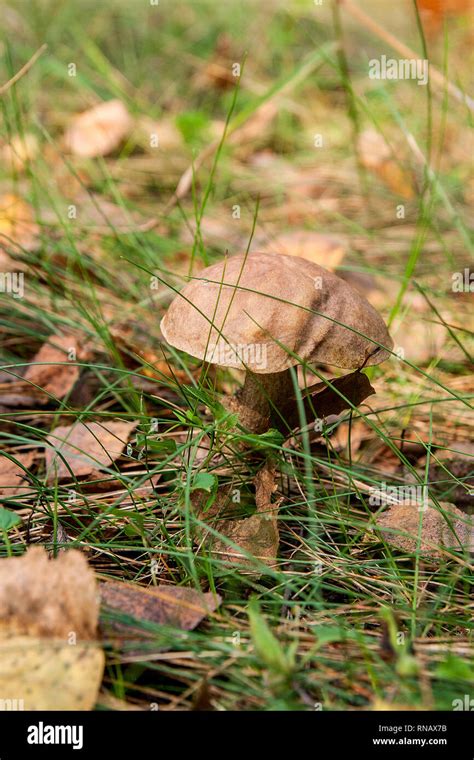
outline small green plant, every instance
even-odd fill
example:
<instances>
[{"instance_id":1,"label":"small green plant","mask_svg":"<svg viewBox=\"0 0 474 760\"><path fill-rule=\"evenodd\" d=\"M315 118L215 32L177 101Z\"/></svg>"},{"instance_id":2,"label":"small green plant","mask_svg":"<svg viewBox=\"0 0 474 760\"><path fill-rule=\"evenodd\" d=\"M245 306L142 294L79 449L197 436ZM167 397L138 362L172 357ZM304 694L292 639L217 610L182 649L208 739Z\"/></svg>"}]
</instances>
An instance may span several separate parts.
<instances>
[{"instance_id":1,"label":"small green plant","mask_svg":"<svg viewBox=\"0 0 474 760\"><path fill-rule=\"evenodd\" d=\"M11 556L12 552L11 544L8 535L9 531L21 523L21 519L19 515L7 509L0 507L0 531L2 534L4 542L6 546L8 555Z\"/></svg>"}]
</instances>

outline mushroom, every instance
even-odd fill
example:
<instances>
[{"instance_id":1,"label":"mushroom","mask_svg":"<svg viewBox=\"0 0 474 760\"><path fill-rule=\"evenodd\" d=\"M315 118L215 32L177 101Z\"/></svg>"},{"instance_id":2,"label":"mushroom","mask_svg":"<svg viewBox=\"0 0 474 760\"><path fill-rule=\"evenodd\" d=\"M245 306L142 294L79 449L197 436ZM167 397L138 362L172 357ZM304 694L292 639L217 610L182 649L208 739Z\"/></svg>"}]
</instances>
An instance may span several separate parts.
<instances>
[{"instance_id":1,"label":"mushroom","mask_svg":"<svg viewBox=\"0 0 474 760\"><path fill-rule=\"evenodd\" d=\"M232 256L208 267L187 283L170 305L161 323L162 334L170 345L204 361L222 366L246 370L245 383L231 404L231 408L238 409L240 423L251 432L260 433L269 428L272 415L294 392L290 368L302 362L311 364L318 362L349 369L356 369L380 363L388 357L393 344L381 316L362 296L343 280L315 263L286 255L267 253L252 253Z\"/></svg>"}]
</instances>

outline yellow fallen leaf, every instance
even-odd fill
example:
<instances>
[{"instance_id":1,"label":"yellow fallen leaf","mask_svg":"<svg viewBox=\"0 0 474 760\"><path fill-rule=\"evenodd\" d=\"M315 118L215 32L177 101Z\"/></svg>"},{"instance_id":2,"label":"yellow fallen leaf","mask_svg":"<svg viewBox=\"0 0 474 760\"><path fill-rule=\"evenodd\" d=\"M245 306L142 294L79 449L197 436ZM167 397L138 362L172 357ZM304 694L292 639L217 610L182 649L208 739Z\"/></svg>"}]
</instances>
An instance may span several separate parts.
<instances>
[{"instance_id":1,"label":"yellow fallen leaf","mask_svg":"<svg viewBox=\"0 0 474 760\"><path fill-rule=\"evenodd\" d=\"M24 171L32 160L37 156L39 147L37 137L29 132L22 135L13 135L9 143L3 146L1 153L3 162L9 170L13 170L19 172Z\"/></svg>"},{"instance_id":2,"label":"yellow fallen leaf","mask_svg":"<svg viewBox=\"0 0 474 760\"><path fill-rule=\"evenodd\" d=\"M49 559L43 547L33 546L24 555L0 560L0 705L6 710L12 700L21 700L22 704L16 709L35 710L91 710L95 704L104 669L104 654L97 641L99 602L96 579L83 554L76 550L61 552L57 559Z\"/></svg>"},{"instance_id":3,"label":"yellow fallen leaf","mask_svg":"<svg viewBox=\"0 0 474 760\"><path fill-rule=\"evenodd\" d=\"M124 104L118 98L97 105L75 117L65 134L65 143L67 150L76 155L84 157L92 157L105 156L117 149L129 134L132 128L132 120Z\"/></svg>"},{"instance_id":4,"label":"yellow fallen leaf","mask_svg":"<svg viewBox=\"0 0 474 760\"><path fill-rule=\"evenodd\" d=\"M6 639L0 638L0 709L7 709L10 702L21 700L21 710L91 710L95 705L103 674L105 658L104 653L99 645L93 642L72 645L62 642L25 636L13 636Z\"/></svg>"},{"instance_id":5,"label":"yellow fallen leaf","mask_svg":"<svg viewBox=\"0 0 474 760\"><path fill-rule=\"evenodd\" d=\"M5 252L18 250L18 248L29 250L34 249L37 243L39 232L39 228L35 221L33 210L29 204L21 198L13 194L8 193L0 196L0 250Z\"/></svg>"}]
</instances>

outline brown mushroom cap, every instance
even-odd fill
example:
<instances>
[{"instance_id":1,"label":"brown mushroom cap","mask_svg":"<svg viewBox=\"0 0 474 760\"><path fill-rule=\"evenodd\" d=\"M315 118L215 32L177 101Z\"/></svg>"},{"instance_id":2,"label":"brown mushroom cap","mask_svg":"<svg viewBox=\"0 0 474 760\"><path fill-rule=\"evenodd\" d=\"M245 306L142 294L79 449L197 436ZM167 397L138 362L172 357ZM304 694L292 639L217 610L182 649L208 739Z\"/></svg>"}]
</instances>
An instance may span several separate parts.
<instances>
[{"instance_id":1,"label":"brown mushroom cap","mask_svg":"<svg viewBox=\"0 0 474 760\"><path fill-rule=\"evenodd\" d=\"M161 322L161 332L169 344L197 358L213 363L263 374L282 371L303 361L310 363L320 362L351 369L381 363L390 353L379 345L391 350L393 344L383 320L377 312L362 296L343 280L313 262L285 255L267 253L238 254L203 270L183 288L173 301Z\"/></svg>"}]
</instances>

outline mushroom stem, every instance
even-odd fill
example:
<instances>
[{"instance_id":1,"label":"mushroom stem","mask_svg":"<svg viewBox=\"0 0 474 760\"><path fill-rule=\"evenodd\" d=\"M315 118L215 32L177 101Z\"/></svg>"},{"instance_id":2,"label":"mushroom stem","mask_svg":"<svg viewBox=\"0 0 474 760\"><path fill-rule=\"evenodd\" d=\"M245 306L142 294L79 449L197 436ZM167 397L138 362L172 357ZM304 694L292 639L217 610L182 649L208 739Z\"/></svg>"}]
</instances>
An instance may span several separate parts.
<instances>
[{"instance_id":1,"label":"mushroom stem","mask_svg":"<svg viewBox=\"0 0 474 760\"><path fill-rule=\"evenodd\" d=\"M250 431L258 434L266 431L271 427L272 416L275 420L276 427L284 426L282 421L278 422L278 416L275 411L290 397L294 394L293 384L290 370L288 369L277 373L257 374L247 370L243 387L236 395L236 410L239 416L240 423Z\"/></svg>"}]
</instances>

